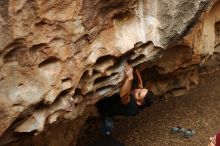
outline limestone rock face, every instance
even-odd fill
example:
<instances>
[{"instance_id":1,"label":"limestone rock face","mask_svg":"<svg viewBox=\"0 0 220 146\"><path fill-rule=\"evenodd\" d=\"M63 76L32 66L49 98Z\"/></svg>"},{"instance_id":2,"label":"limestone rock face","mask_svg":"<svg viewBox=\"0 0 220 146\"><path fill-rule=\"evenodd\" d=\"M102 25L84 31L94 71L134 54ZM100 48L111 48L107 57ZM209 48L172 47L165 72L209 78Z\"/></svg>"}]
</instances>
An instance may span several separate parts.
<instances>
[{"instance_id":1,"label":"limestone rock face","mask_svg":"<svg viewBox=\"0 0 220 146\"><path fill-rule=\"evenodd\" d=\"M74 120L84 113L84 109L92 105L100 99L118 92L124 77L124 65L126 61L134 67L140 64L143 77L149 84L145 85L157 95L163 95L168 93L176 96L183 94L182 90L188 90L191 84L198 84L198 67L210 58L215 61L218 57L220 38L220 3L215 0L175 0L169 1L163 0L53 0L0 0L0 7L0 105L0 146L17 139L24 133L31 133L40 134L48 125L66 120ZM214 56L210 57L214 52Z\"/></svg>"}]
</instances>

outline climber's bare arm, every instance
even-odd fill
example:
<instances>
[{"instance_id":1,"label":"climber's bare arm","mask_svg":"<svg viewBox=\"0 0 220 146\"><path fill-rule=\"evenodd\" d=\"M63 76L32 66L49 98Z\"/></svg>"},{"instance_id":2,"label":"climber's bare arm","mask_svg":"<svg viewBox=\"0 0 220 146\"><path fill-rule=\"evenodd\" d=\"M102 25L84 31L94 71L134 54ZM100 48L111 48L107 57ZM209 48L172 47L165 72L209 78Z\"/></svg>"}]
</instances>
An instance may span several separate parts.
<instances>
[{"instance_id":1,"label":"climber's bare arm","mask_svg":"<svg viewBox=\"0 0 220 146\"><path fill-rule=\"evenodd\" d=\"M135 69L135 73L137 77L138 81L138 88L142 88L141 89L143 88L143 83L141 75L139 71L137 70L139 69Z\"/></svg>"},{"instance_id":2,"label":"climber's bare arm","mask_svg":"<svg viewBox=\"0 0 220 146\"><path fill-rule=\"evenodd\" d=\"M123 104L127 104L130 100L130 95L131 87L133 79L133 68L127 64L125 66L125 77L124 82L120 90L121 103Z\"/></svg>"}]
</instances>

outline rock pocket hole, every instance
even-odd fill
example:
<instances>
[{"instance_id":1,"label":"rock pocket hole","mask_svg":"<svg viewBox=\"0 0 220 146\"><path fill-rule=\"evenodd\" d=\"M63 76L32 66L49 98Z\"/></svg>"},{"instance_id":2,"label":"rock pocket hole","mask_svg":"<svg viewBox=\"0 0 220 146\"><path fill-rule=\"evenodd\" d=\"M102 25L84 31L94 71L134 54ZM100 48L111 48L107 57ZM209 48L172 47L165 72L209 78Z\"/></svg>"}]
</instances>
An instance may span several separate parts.
<instances>
[{"instance_id":1,"label":"rock pocket hole","mask_svg":"<svg viewBox=\"0 0 220 146\"><path fill-rule=\"evenodd\" d=\"M116 58L114 56L110 55L105 55L107 56L103 56L97 59L95 64L102 64L102 63L107 61L108 60L113 59L111 58Z\"/></svg>"},{"instance_id":2,"label":"rock pocket hole","mask_svg":"<svg viewBox=\"0 0 220 146\"><path fill-rule=\"evenodd\" d=\"M135 66L143 62L144 62L144 61L146 58L146 56L142 54L140 55L136 58L132 60L127 61L130 63L128 64L130 64L134 66Z\"/></svg>"},{"instance_id":3,"label":"rock pocket hole","mask_svg":"<svg viewBox=\"0 0 220 146\"><path fill-rule=\"evenodd\" d=\"M35 52L46 47L46 44L45 43L41 43L39 44L34 45L29 49L32 53L36 53Z\"/></svg>"},{"instance_id":4,"label":"rock pocket hole","mask_svg":"<svg viewBox=\"0 0 220 146\"><path fill-rule=\"evenodd\" d=\"M83 100L82 92L80 88L76 88L75 90L75 94L71 97L73 97L73 102L76 104L78 104L82 102Z\"/></svg>"},{"instance_id":5,"label":"rock pocket hole","mask_svg":"<svg viewBox=\"0 0 220 146\"><path fill-rule=\"evenodd\" d=\"M23 83L20 83L19 82L18 87L25 85Z\"/></svg>"},{"instance_id":6,"label":"rock pocket hole","mask_svg":"<svg viewBox=\"0 0 220 146\"><path fill-rule=\"evenodd\" d=\"M17 61L17 57L19 53L20 50L21 52L22 47L20 46L18 47L16 47L14 48L10 51L4 56L3 61L5 63L15 61Z\"/></svg>"},{"instance_id":7,"label":"rock pocket hole","mask_svg":"<svg viewBox=\"0 0 220 146\"><path fill-rule=\"evenodd\" d=\"M58 75L61 71L61 63L60 59L59 59L55 57L51 57L47 59L40 63L38 67L40 72L41 72L41 73L45 78L50 79Z\"/></svg>"},{"instance_id":8,"label":"rock pocket hole","mask_svg":"<svg viewBox=\"0 0 220 146\"><path fill-rule=\"evenodd\" d=\"M64 78L66 79L62 79L61 83L62 81L61 86L62 90L64 90L68 89L72 87L72 79L70 78Z\"/></svg>"},{"instance_id":9,"label":"rock pocket hole","mask_svg":"<svg viewBox=\"0 0 220 146\"><path fill-rule=\"evenodd\" d=\"M71 89L67 89L62 91L61 91L58 96L57 96L53 102L54 103L56 103L60 98L64 97L70 93Z\"/></svg>"},{"instance_id":10,"label":"rock pocket hole","mask_svg":"<svg viewBox=\"0 0 220 146\"><path fill-rule=\"evenodd\" d=\"M100 83L105 82L112 78L114 76L118 74L116 73L112 73L111 76L106 76L95 79L94 84L95 85Z\"/></svg>"},{"instance_id":11,"label":"rock pocket hole","mask_svg":"<svg viewBox=\"0 0 220 146\"><path fill-rule=\"evenodd\" d=\"M18 51L23 48L26 48L25 43L26 42L22 39L16 39L16 40L8 45L5 50L9 50L9 52L4 56L3 61L4 62L16 61L16 58L18 54Z\"/></svg>"}]
</instances>

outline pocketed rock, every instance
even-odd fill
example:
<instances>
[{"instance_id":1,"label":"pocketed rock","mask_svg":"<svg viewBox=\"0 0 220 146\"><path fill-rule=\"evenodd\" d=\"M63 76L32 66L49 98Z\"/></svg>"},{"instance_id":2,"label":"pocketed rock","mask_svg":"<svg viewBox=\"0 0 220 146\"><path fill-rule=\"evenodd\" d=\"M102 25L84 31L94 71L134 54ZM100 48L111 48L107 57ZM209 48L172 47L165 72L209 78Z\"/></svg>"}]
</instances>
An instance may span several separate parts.
<instances>
[{"instance_id":1,"label":"pocketed rock","mask_svg":"<svg viewBox=\"0 0 220 146\"><path fill-rule=\"evenodd\" d=\"M220 3L215 0L176 0L172 1L146 0L97 0L93 1L85 0L19 0L15 1L1 0L0 5L0 95L0 145L12 142L29 133L39 134L46 131L47 127L57 122L74 121L82 114L86 114L84 109L93 105L101 98L110 96L118 91L123 81L124 75L124 65L126 61L134 67L141 65L141 70L148 87L154 91L158 96L166 94L180 95L189 89L192 84L198 84L198 67L206 65L206 61L211 59L218 62L219 42ZM79 128L74 134L76 139Z\"/></svg>"}]
</instances>

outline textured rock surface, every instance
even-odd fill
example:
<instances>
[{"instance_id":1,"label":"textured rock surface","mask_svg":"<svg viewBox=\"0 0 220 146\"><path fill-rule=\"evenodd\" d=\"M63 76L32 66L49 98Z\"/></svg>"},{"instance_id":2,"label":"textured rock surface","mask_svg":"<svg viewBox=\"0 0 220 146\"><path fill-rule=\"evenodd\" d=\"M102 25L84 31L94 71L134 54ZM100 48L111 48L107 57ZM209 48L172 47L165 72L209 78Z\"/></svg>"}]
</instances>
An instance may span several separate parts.
<instances>
[{"instance_id":1,"label":"textured rock surface","mask_svg":"<svg viewBox=\"0 0 220 146\"><path fill-rule=\"evenodd\" d=\"M198 75L197 66L207 60L212 53L211 61L218 57L220 38L219 32L220 28L220 19L219 15L220 3L213 0L171 0L173 1L157 0L96 0L92 1L86 0L18 0L14 1L10 0L0 0L0 28L1 32L0 37L0 112L0 134L1 136L0 145L17 139L24 133L40 133L49 125L58 121L69 120L73 120L83 113L85 107L89 105L93 105L96 101L105 96L109 96L118 91L124 77L123 71L125 62L128 61L133 67L142 64L142 72L145 78L148 82L147 86L153 90L158 96L167 93L174 95L181 95L184 91L189 89L191 84L198 84Z\"/></svg>"}]
</instances>

